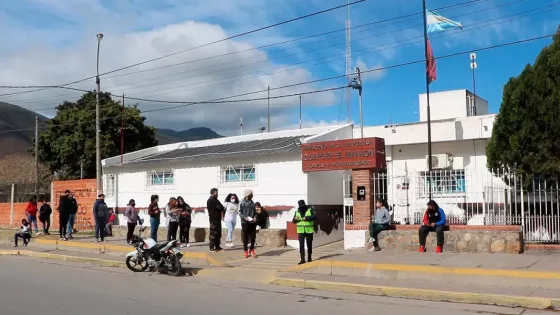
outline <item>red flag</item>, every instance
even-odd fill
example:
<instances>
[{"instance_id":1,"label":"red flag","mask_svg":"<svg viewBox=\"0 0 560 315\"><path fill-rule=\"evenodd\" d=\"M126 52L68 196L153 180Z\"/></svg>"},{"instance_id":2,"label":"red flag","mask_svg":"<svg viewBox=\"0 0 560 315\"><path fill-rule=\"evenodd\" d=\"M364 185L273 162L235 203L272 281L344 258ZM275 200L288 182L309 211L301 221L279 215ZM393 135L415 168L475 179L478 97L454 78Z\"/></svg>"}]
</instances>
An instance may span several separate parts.
<instances>
[{"instance_id":1,"label":"red flag","mask_svg":"<svg viewBox=\"0 0 560 315\"><path fill-rule=\"evenodd\" d=\"M436 63L435 58L430 41L427 38L427 58L426 69L428 81L428 83L431 83L436 80L437 76L436 71Z\"/></svg>"}]
</instances>

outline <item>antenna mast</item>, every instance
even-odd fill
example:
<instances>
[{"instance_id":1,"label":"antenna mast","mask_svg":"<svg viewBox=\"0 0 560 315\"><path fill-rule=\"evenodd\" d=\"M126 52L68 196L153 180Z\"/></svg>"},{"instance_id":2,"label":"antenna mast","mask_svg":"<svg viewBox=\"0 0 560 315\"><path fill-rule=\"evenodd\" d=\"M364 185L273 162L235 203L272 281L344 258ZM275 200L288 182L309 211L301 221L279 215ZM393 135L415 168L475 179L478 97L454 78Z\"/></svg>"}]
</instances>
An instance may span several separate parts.
<instances>
[{"instance_id":1,"label":"antenna mast","mask_svg":"<svg viewBox=\"0 0 560 315\"><path fill-rule=\"evenodd\" d=\"M346 44L345 59L345 72L347 83L348 84L352 81L352 77L355 71L352 68L352 61L351 38L351 32L350 9L350 0L347 0L347 17L345 25L346 30L345 33ZM345 91L346 95L345 101L346 103L346 123L352 123L352 88L348 87Z\"/></svg>"}]
</instances>

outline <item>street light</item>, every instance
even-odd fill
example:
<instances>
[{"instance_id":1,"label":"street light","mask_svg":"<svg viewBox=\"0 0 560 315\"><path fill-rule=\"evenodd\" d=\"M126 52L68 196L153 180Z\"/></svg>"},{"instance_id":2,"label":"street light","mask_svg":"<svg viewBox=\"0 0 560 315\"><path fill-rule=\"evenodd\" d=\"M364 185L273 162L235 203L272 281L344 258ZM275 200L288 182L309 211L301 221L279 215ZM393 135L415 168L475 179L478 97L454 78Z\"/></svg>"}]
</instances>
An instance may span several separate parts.
<instances>
[{"instance_id":1,"label":"street light","mask_svg":"<svg viewBox=\"0 0 560 315\"><path fill-rule=\"evenodd\" d=\"M102 181L101 158L101 153L100 134L101 130L100 121L100 88L99 67L99 63L100 43L103 38L103 34L99 32L96 36L98 41L97 46L97 63L96 67L97 69L95 81L96 83L96 145L96 186L98 194L102 192Z\"/></svg>"}]
</instances>

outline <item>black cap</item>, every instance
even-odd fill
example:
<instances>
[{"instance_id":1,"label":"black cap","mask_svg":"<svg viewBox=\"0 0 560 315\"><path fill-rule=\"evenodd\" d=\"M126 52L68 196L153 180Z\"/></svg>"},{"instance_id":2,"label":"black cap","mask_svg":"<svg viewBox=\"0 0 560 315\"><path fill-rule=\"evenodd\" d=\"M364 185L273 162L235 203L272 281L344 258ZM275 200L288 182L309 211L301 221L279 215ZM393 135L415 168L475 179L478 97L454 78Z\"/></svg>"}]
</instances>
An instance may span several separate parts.
<instances>
[{"instance_id":1,"label":"black cap","mask_svg":"<svg viewBox=\"0 0 560 315\"><path fill-rule=\"evenodd\" d=\"M104 197L106 196L102 193L98 195L98 198Z\"/></svg>"},{"instance_id":2,"label":"black cap","mask_svg":"<svg viewBox=\"0 0 560 315\"><path fill-rule=\"evenodd\" d=\"M70 190L67 189L67 191L66 189L64 193L66 194L71 193Z\"/></svg>"},{"instance_id":3,"label":"black cap","mask_svg":"<svg viewBox=\"0 0 560 315\"><path fill-rule=\"evenodd\" d=\"M299 208L303 208L307 207L307 206L304 200L299 200L298 202L298 206Z\"/></svg>"}]
</instances>

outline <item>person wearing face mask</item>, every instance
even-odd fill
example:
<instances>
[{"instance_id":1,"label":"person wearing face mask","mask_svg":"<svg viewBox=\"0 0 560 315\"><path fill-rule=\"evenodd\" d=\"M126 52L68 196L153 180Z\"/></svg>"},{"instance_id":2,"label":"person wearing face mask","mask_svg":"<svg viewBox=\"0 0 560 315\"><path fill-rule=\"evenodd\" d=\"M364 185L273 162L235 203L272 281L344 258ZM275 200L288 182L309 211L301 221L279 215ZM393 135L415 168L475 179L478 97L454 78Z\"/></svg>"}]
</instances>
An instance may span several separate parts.
<instances>
[{"instance_id":1,"label":"person wearing face mask","mask_svg":"<svg viewBox=\"0 0 560 315\"><path fill-rule=\"evenodd\" d=\"M236 194L231 193L226 197L224 206L225 208L224 221L226 225L227 229L226 247L234 247L233 240L233 233L235 228L238 215L239 205L239 200Z\"/></svg>"},{"instance_id":2,"label":"person wearing face mask","mask_svg":"<svg viewBox=\"0 0 560 315\"><path fill-rule=\"evenodd\" d=\"M131 199L128 204L126 209L124 215L127 219L127 244L130 244L134 231L138 221L138 211L135 207L135 200Z\"/></svg>"},{"instance_id":3,"label":"person wearing face mask","mask_svg":"<svg viewBox=\"0 0 560 315\"><path fill-rule=\"evenodd\" d=\"M209 231L209 250L213 252L216 251L221 251L222 249L220 245L222 233L221 223L224 207L218 199L218 188L212 188L210 192L211 195L207 201L207 208L209 219L210 226Z\"/></svg>"},{"instance_id":4,"label":"person wearing face mask","mask_svg":"<svg viewBox=\"0 0 560 315\"><path fill-rule=\"evenodd\" d=\"M257 255L255 251L256 229L257 225L256 226L257 215L255 205L253 201L253 193L251 189L246 189L244 193L244 198L241 202L239 208L240 208L239 215L241 220L242 232L242 239L244 250L244 257L248 258L250 254L253 258L257 258Z\"/></svg>"},{"instance_id":5,"label":"person wearing face mask","mask_svg":"<svg viewBox=\"0 0 560 315\"><path fill-rule=\"evenodd\" d=\"M307 206L304 200L298 200L298 208L296 211L292 222L296 224L298 236L300 253L300 260L299 264L305 264L305 246L307 246L308 254L308 258L307 262L312 262L312 247L313 237L315 230L314 224L316 219L316 214L312 207Z\"/></svg>"}]
</instances>

